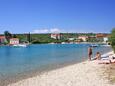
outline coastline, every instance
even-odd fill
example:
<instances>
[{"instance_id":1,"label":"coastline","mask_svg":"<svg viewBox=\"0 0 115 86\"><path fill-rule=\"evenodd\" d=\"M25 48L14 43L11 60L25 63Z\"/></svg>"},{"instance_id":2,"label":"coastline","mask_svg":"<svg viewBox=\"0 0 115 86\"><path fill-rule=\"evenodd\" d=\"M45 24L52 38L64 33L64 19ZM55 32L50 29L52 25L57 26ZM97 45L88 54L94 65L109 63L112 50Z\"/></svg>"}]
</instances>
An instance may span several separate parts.
<instances>
[{"instance_id":1,"label":"coastline","mask_svg":"<svg viewBox=\"0 0 115 86\"><path fill-rule=\"evenodd\" d=\"M6 79L0 79L0 86L6 86L10 85L14 83L16 83L20 81L25 80L29 78L30 78L42 75L48 72L59 69L67 67L72 65L82 63L80 62L84 62L88 59L84 58L82 60L78 61L72 61L68 63L56 64L52 64L52 65L40 70L26 71L26 73L21 73L15 76L9 77L4 78Z\"/></svg>"},{"instance_id":2,"label":"coastline","mask_svg":"<svg viewBox=\"0 0 115 86\"><path fill-rule=\"evenodd\" d=\"M96 61L90 61L86 60L84 61L83 61L79 63L73 64L66 66L65 66L61 68L57 68L57 69L45 72L38 75L32 76L25 79L23 79L15 83L10 84L7 86L34 86L32 85L37 86L97 86L98 83L98 86L113 86L109 84L109 80L107 80L103 74L104 71L107 65L103 64L98 64L94 62ZM104 55L108 55L113 52L107 52L109 53L105 53Z\"/></svg>"}]
</instances>

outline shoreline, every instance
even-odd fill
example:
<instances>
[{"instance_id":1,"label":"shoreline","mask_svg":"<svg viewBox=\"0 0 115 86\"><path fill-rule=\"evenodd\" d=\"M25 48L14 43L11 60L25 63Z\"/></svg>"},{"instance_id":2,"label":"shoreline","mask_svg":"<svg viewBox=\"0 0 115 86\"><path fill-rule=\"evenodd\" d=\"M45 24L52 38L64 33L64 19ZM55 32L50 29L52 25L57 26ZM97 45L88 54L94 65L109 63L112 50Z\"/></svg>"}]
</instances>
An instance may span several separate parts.
<instances>
[{"instance_id":1,"label":"shoreline","mask_svg":"<svg viewBox=\"0 0 115 86\"><path fill-rule=\"evenodd\" d=\"M56 69L44 72L38 75L39 74L33 74L35 75L24 79L20 79L20 81L13 83L12 83L6 86L33 86L34 83L34 86L91 86L95 85L96 86L97 82L98 83L100 84L97 86L109 86L107 85L112 86L108 83L109 81L104 78L102 74L103 70L104 70L103 67L107 65L100 64L102 65L98 64L97 65L94 61L90 61L84 60L86 61L83 61L79 63L71 64L58 68L56 68ZM105 55L112 53L113 52L109 52L104 54ZM102 75L101 77L99 76ZM93 76L93 80L92 78ZM83 84L84 83L86 84Z\"/></svg>"},{"instance_id":2,"label":"shoreline","mask_svg":"<svg viewBox=\"0 0 115 86\"><path fill-rule=\"evenodd\" d=\"M76 61L72 61L67 63L55 64L51 64L54 66L49 66L48 64L48 67L43 69L38 70L28 71L25 73L21 73L11 77L7 77L3 79L0 79L0 86L7 86L11 84L16 83L23 80L27 80L26 79L34 77L39 76L46 73L51 71L56 70L70 66L81 63L87 60L86 58L81 59L83 60Z\"/></svg>"}]
</instances>

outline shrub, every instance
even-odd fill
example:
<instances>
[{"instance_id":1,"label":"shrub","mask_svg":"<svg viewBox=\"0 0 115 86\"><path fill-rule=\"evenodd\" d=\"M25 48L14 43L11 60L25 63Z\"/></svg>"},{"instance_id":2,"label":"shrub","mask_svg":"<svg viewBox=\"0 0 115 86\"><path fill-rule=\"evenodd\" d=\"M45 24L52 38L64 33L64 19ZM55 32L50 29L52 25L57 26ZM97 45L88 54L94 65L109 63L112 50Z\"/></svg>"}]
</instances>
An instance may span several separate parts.
<instances>
[{"instance_id":1,"label":"shrub","mask_svg":"<svg viewBox=\"0 0 115 86\"><path fill-rule=\"evenodd\" d=\"M110 36L109 40L114 51L115 54L115 28L113 28L111 32L111 36Z\"/></svg>"}]
</instances>

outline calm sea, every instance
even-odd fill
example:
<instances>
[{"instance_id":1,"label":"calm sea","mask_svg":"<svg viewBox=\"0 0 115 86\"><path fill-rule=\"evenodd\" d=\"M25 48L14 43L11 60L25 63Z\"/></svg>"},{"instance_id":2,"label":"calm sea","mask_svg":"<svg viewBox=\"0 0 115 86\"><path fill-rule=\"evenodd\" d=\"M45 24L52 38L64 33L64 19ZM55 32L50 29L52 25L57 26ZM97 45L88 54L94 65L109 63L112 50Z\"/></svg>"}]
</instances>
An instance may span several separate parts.
<instances>
[{"instance_id":1,"label":"calm sea","mask_svg":"<svg viewBox=\"0 0 115 86\"><path fill-rule=\"evenodd\" d=\"M75 62L79 62L85 59L87 59L87 49L89 45L89 44L57 44L43 44L39 45L29 45L29 46L25 48L21 47L19 48L7 46L1 46L0 49L0 78L3 78L13 76L22 73L26 72L31 71L37 70L38 71L42 69L43 70L47 69L48 67L53 66L57 64L61 64ZM93 48L93 56L98 51L102 53L105 53L112 50L111 49L110 47L98 46L100 47Z\"/></svg>"}]
</instances>

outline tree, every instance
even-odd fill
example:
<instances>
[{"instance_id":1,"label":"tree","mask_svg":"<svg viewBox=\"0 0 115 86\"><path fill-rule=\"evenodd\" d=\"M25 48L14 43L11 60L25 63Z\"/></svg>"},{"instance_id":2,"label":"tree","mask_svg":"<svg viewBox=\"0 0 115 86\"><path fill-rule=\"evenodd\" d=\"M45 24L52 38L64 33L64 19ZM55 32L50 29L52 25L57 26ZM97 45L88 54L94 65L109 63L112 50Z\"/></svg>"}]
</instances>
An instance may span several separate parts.
<instances>
[{"instance_id":1,"label":"tree","mask_svg":"<svg viewBox=\"0 0 115 86\"><path fill-rule=\"evenodd\" d=\"M31 42L31 34L29 32L27 35L27 41L30 42Z\"/></svg>"},{"instance_id":2,"label":"tree","mask_svg":"<svg viewBox=\"0 0 115 86\"><path fill-rule=\"evenodd\" d=\"M111 32L111 35L109 39L111 45L114 51L115 54L115 28L113 28Z\"/></svg>"},{"instance_id":3,"label":"tree","mask_svg":"<svg viewBox=\"0 0 115 86\"><path fill-rule=\"evenodd\" d=\"M8 31L5 31L4 34L7 41L8 43L11 37L12 39L12 34Z\"/></svg>"},{"instance_id":4,"label":"tree","mask_svg":"<svg viewBox=\"0 0 115 86\"><path fill-rule=\"evenodd\" d=\"M13 38L17 38L17 35L15 34L14 33Z\"/></svg>"}]
</instances>

